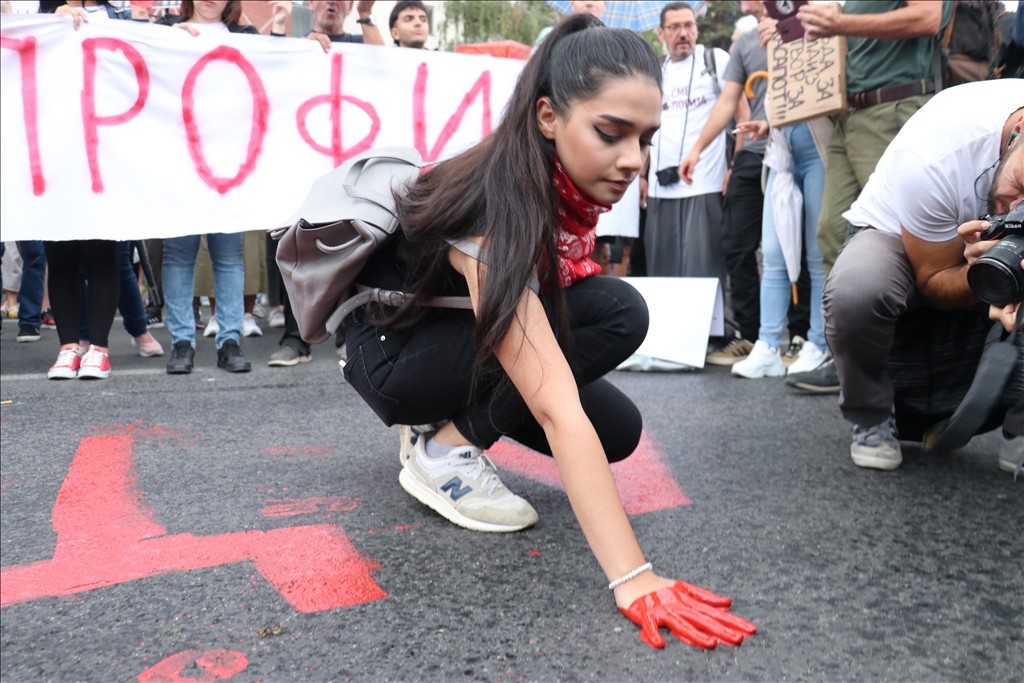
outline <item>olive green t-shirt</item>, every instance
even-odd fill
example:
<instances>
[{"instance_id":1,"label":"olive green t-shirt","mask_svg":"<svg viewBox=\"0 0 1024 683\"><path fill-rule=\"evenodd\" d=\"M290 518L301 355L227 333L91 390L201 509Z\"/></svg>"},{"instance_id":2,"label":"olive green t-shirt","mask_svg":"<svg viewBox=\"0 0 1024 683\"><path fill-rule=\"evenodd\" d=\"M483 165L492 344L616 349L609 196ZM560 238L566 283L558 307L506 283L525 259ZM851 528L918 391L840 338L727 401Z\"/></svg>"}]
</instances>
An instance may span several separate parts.
<instances>
[{"instance_id":1,"label":"olive green t-shirt","mask_svg":"<svg viewBox=\"0 0 1024 683\"><path fill-rule=\"evenodd\" d=\"M885 40L868 38L848 37L847 70L847 90L851 93L858 93L907 82L933 79L935 37L925 37L913 39ZM843 9L844 14L877 14L893 11L905 6L902 0L847 0ZM953 7L951 0L943 0L942 28L948 23Z\"/></svg>"}]
</instances>

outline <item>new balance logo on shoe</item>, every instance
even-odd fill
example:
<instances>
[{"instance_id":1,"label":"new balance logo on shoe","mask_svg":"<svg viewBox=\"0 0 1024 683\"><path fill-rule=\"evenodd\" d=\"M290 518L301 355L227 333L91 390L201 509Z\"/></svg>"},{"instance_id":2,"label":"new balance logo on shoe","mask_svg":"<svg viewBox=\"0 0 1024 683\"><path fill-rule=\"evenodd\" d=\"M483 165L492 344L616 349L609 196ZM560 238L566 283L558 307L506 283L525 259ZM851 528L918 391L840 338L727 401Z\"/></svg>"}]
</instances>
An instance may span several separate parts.
<instances>
[{"instance_id":1,"label":"new balance logo on shoe","mask_svg":"<svg viewBox=\"0 0 1024 683\"><path fill-rule=\"evenodd\" d=\"M439 488L441 491L449 493L450 497L454 500L458 500L472 491L472 487L468 486L464 486L462 480L458 477L454 477Z\"/></svg>"}]
</instances>

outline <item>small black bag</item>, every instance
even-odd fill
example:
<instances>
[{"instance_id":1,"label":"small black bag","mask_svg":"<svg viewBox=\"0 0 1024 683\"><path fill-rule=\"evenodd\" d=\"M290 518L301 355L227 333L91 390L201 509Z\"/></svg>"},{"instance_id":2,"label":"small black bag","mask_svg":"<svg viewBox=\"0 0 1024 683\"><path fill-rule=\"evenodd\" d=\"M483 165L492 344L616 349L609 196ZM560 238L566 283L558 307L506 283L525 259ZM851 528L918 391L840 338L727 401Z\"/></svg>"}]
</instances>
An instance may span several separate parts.
<instances>
[{"instance_id":1,"label":"small black bag","mask_svg":"<svg viewBox=\"0 0 1024 683\"><path fill-rule=\"evenodd\" d=\"M978 371L983 352L1002 338L1003 327L988 320L987 307L955 311L941 311L929 307L909 310L897 322L888 370L895 392L894 403L897 427L901 440L921 440L929 430L952 417L967 395ZM1024 335L1018 334L1009 343L1017 348L1016 364L988 415L973 432L972 436L992 430L1001 424L1008 409L1015 405L1024 392Z\"/></svg>"}]
</instances>

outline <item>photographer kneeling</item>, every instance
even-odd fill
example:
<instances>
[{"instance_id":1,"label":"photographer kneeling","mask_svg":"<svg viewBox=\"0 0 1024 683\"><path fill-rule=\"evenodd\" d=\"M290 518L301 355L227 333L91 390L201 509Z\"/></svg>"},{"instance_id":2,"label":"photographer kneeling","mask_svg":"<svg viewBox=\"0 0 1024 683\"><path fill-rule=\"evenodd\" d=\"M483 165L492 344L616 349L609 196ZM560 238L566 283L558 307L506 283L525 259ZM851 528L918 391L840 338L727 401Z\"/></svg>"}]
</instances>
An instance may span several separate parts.
<instances>
[{"instance_id":1,"label":"photographer kneeling","mask_svg":"<svg viewBox=\"0 0 1024 683\"><path fill-rule=\"evenodd\" d=\"M845 215L852 234L840 253L823 290L823 310L826 337L835 359L841 387L840 407L844 417L855 425L850 453L857 466L888 470L896 468L903 462L893 416L895 393L887 368L896 335L897 321L905 312L922 307L953 311L982 305L968 283L968 268L997 242L978 238L989 225L978 216L1007 213L1024 199L1024 80L999 80L966 84L940 92L909 120L884 153L858 200ZM1015 465L1024 446L1024 410L1020 403L1005 416L1000 467Z\"/></svg>"}]
</instances>

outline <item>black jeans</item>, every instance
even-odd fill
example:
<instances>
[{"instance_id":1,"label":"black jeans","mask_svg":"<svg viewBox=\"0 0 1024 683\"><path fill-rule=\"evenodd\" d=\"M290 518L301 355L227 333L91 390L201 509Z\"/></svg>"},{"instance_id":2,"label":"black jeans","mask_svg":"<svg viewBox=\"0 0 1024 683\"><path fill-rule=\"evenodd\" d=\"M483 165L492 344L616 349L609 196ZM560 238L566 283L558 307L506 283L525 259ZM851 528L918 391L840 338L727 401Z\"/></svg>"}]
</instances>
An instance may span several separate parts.
<instances>
[{"instance_id":1,"label":"black jeans","mask_svg":"<svg viewBox=\"0 0 1024 683\"><path fill-rule=\"evenodd\" d=\"M760 285L756 253L761 241L762 217L764 197L761 190L762 156L742 149L737 155L726 191L724 204L723 245L729 277L732 308L742 339L757 340L760 321Z\"/></svg>"},{"instance_id":2,"label":"black jeans","mask_svg":"<svg viewBox=\"0 0 1024 683\"><path fill-rule=\"evenodd\" d=\"M452 420L461 433L475 445L486 450L504 434L544 454L552 454L545 436L520 395L493 357L487 371L478 379L475 396L470 400L475 358L474 316L471 311L455 309L433 309L412 329L378 328L368 321L361 308L344 320L349 356L344 372L347 380L386 424L421 424ZM642 418L634 403L602 376L633 354L647 334L648 312L644 300L632 286L610 277L589 277L564 290L570 319L572 340L570 363L580 389L581 404L596 430L610 462L627 458L635 449L641 436Z\"/></svg>"}]
</instances>

